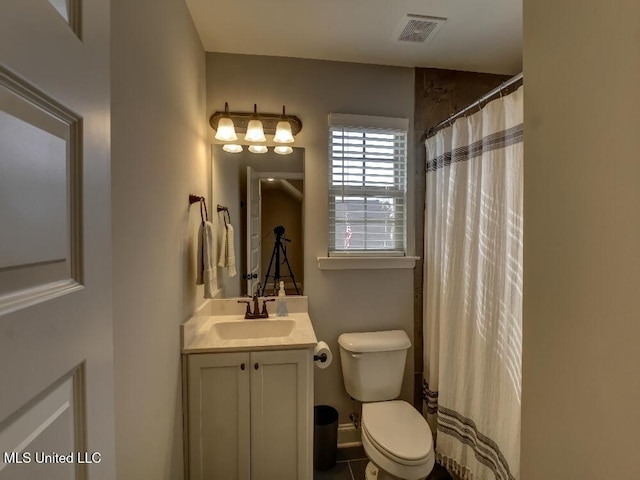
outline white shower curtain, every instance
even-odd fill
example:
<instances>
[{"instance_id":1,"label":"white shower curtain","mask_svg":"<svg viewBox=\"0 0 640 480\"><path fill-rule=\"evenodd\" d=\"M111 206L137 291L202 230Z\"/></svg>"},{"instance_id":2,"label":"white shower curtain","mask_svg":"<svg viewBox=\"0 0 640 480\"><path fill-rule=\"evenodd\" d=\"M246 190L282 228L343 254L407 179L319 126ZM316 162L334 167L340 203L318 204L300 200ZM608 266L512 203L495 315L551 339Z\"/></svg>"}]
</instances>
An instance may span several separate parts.
<instances>
[{"instance_id":1,"label":"white shower curtain","mask_svg":"<svg viewBox=\"0 0 640 480\"><path fill-rule=\"evenodd\" d=\"M492 101L476 114L460 119L425 142L427 151L427 190L425 220L424 383L425 414L436 436L437 461L464 480L510 480L519 478L521 374L522 296L523 86L516 91Z\"/></svg>"}]
</instances>

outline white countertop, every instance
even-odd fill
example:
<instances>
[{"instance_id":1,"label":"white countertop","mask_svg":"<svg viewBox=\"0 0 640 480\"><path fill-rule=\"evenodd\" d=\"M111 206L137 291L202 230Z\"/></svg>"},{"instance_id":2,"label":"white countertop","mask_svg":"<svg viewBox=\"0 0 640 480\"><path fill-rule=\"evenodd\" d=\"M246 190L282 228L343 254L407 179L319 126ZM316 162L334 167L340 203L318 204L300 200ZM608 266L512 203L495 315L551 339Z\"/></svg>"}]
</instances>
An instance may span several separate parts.
<instances>
[{"instance_id":1,"label":"white countertop","mask_svg":"<svg viewBox=\"0 0 640 480\"><path fill-rule=\"evenodd\" d=\"M268 350L297 349L313 348L317 343L317 338L307 311L307 297L287 297L287 304L289 311L289 316L279 317L272 315L267 319L244 319L244 313L245 305L236 303L238 299L212 300L207 308L181 325L181 345L183 354ZM242 326L248 330L252 328L251 322L255 322L256 328L263 328L265 323L283 321L281 320L293 321L292 331L285 336L272 336L252 338L221 338L215 324L222 323L227 324L244 322ZM270 303L269 308L274 308L274 304Z\"/></svg>"}]
</instances>

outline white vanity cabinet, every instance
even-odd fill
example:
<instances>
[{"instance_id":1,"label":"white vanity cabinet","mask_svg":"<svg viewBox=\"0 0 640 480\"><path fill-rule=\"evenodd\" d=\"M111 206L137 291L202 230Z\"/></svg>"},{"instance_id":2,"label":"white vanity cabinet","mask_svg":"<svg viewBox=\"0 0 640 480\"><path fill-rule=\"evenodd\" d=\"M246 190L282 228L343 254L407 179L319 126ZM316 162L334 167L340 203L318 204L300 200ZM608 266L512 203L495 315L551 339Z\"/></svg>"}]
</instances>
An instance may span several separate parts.
<instances>
[{"instance_id":1,"label":"white vanity cabinet","mask_svg":"<svg viewBox=\"0 0 640 480\"><path fill-rule=\"evenodd\" d=\"M185 427L188 431L185 436L190 480L312 480L313 396L313 350L308 349L219 353L200 353L185 355L186 395L187 415Z\"/></svg>"}]
</instances>

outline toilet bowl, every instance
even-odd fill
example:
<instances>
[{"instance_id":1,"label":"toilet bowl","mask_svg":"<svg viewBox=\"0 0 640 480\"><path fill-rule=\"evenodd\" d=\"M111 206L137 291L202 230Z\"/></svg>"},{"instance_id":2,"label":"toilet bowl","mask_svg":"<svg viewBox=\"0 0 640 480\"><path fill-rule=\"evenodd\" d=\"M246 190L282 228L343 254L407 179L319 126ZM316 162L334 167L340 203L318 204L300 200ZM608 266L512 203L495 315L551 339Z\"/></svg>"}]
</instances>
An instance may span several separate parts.
<instances>
[{"instance_id":1,"label":"toilet bowl","mask_svg":"<svg viewBox=\"0 0 640 480\"><path fill-rule=\"evenodd\" d=\"M351 397L362 402L362 443L366 454L370 461L366 469L366 480L421 480L427 477L434 465L435 456L430 428L423 416L407 402L400 400L395 400L400 394L407 350L411 345L408 337L403 330L377 332L349 333L340 335L338 341L345 388Z\"/></svg>"},{"instance_id":2,"label":"toilet bowl","mask_svg":"<svg viewBox=\"0 0 640 480\"><path fill-rule=\"evenodd\" d=\"M435 457L431 432L429 427L424 418L407 402L397 400L363 404L362 421L362 442L366 455L378 469L377 476L371 476L368 480L398 479L407 480L420 480L425 478L431 471L434 465ZM368 471L373 472L373 468Z\"/></svg>"}]
</instances>

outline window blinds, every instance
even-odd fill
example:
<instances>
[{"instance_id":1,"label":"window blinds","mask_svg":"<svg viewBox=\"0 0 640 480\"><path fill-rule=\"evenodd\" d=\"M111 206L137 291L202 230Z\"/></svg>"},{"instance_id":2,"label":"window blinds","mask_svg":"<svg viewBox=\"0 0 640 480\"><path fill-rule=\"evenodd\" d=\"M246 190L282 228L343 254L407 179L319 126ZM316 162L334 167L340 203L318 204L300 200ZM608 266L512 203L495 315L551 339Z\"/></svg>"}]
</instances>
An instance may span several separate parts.
<instances>
[{"instance_id":1,"label":"window blinds","mask_svg":"<svg viewBox=\"0 0 640 480\"><path fill-rule=\"evenodd\" d=\"M407 129L399 128L409 123L406 119L387 119L383 117L366 117L342 116L357 121L340 122L330 116L329 138L329 254L383 254L403 255L405 251L407 141ZM339 123L367 123L376 127L343 125ZM385 120L390 120L391 129L385 125ZM372 118L376 121L367 121Z\"/></svg>"}]
</instances>

